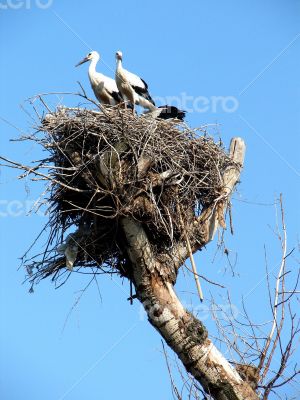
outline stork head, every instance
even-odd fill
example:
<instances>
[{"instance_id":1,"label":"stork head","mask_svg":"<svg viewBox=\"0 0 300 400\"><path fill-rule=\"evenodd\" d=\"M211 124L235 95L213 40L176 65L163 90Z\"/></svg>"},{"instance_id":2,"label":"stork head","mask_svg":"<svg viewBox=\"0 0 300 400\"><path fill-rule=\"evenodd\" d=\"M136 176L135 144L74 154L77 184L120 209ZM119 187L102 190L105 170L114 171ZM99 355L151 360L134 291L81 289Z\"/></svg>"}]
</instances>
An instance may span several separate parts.
<instances>
[{"instance_id":1,"label":"stork head","mask_svg":"<svg viewBox=\"0 0 300 400\"><path fill-rule=\"evenodd\" d=\"M88 61L90 61L96 59L94 60L99 60L100 56L98 52L96 51L91 51L91 52L87 54L88 55L77 64L74 66L76 67Z\"/></svg>"},{"instance_id":2,"label":"stork head","mask_svg":"<svg viewBox=\"0 0 300 400\"><path fill-rule=\"evenodd\" d=\"M116 54L116 60L122 60L122 58L123 56L121 51L117 51Z\"/></svg>"}]
</instances>

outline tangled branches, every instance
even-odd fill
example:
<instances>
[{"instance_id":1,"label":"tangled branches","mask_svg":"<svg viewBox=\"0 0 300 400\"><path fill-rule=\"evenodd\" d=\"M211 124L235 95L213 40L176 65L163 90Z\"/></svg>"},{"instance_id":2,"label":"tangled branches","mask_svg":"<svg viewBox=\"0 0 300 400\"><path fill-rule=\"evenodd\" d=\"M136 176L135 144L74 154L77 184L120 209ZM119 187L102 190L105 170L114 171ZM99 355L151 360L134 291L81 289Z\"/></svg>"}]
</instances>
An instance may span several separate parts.
<instances>
[{"instance_id":1,"label":"tangled branches","mask_svg":"<svg viewBox=\"0 0 300 400\"><path fill-rule=\"evenodd\" d=\"M216 207L222 202L224 189L223 172L235 163L226 153L221 143L217 143L201 129L192 130L183 122L176 120L157 120L151 114L138 116L120 107L105 108L100 111L83 108L71 108L61 107L41 117L38 129L39 134L32 137L48 153L46 158L31 166L26 166L10 163L26 172L21 177L29 175L49 182L47 193L50 234L47 248L41 260L34 258L27 265L32 282L51 275L54 280L62 273L68 269L94 266L103 272L118 272L122 275L131 277L122 248L122 234L119 228L119 221L122 216L130 216L142 223L155 252L159 255L163 250L170 249L182 238L182 228L192 226L203 211L212 204ZM66 240L66 233L73 231Z\"/></svg>"}]
</instances>

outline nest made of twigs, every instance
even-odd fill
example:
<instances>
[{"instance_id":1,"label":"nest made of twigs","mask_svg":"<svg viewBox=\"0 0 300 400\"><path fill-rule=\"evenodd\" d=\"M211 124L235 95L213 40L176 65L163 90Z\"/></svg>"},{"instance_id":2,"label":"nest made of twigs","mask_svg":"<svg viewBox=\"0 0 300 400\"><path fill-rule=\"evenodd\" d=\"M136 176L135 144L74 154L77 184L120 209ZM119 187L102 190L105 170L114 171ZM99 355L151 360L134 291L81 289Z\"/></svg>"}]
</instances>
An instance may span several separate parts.
<instances>
[{"instance_id":1,"label":"nest made of twigs","mask_svg":"<svg viewBox=\"0 0 300 400\"><path fill-rule=\"evenodd\" d=\"M184 122L172 119L166 120L151 118L151 115L133 115L131 111L119 107L105 108L100 112L83 108L71 108L61 107L43 117L39 129L43 137L39 141L49 155L39 166L48 167L48 174L47 178L50 182L49 201L49 225L51 229L50 242L42 263L38 261L31 262L30 267L31 272L36 268L34 278L40 278L51 275L55 277L59 271L65 267L65 257L55 251L65 240L64 232L78 229L75 240L78 246L74 267L94 266L104 271L118 270L126 276L126 258L122 250L122 233L119 227L120 218L130 216L142 223L151 244L157 253L170 248L182 237L182 222L187 227L200 214L203 209L217 200L223 191L222 172L233 162L226 153L221 143L217 143L201 129L190 129Z\"/></svg>"}]
</instances>

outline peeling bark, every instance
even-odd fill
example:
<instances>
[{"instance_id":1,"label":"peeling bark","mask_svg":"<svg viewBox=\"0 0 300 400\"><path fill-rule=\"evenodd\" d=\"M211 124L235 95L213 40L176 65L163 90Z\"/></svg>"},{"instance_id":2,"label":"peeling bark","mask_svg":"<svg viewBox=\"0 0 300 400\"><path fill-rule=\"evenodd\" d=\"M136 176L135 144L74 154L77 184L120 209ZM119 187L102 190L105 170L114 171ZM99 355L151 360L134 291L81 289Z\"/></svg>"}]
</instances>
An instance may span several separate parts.
<instances>
[{"instance_id":1,"label":"peeling bark","mask_svg":"<svg viewBox=\"0 0 300 400\"><path fill-rule=\"evenodd\" d=\"M172 283L165 281L159 274L160 269L165 267L160 264L152 253L147 237L141 225L137 222L130 218L123 218L121 222L127 241L126 247L133 267L133 280L138 298L142 303L147 313L149 321L157 330L178 356L186 368L200 383L208 394L218 400L226 400L259 399L247 382L243 381L238 373L228 362L217 349L208 337L208 333L204 325L183 307L174 290Z\"/></svg>"}]
</instances>

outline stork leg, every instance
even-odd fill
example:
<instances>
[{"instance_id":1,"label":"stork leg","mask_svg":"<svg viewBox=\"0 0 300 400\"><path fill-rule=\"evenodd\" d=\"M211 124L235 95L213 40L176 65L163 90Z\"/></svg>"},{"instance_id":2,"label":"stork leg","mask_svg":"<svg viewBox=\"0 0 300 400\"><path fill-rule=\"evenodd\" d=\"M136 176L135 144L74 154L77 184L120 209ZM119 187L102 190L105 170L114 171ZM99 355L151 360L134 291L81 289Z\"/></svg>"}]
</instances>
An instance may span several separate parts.
<instances>
[{"instance_id":1,"label":"stork leg","mask_svg":"<svg viewBox=\"0 0 300 400\"><path fill-rule=\"evenodd\" d=\"M130 105L130 109L132 106L132 110L131 110L133 115L135 115L135 96L132 88L130 88L128 95L128 101Z\"/></svg>"},{"instance_id":2,"label":"stork leg","mask_svg":"<svg viewBox=\"0 0 300 400\"><path fill-rule=\"evenodd\" d=\"M120 102L119 105L122 109L126 109L127 107L127 103L124 99L124 101Z\"/></svg>"}]
</instances>

